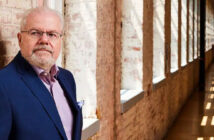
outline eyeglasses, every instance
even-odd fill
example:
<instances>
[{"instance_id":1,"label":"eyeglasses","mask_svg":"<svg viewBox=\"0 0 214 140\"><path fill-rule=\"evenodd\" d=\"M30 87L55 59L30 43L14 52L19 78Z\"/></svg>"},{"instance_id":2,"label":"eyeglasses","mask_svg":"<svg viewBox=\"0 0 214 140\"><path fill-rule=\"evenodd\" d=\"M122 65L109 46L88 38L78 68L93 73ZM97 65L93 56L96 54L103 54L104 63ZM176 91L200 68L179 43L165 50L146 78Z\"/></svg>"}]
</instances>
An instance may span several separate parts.
<instances>
[{"instance_id":1,"label":"eyeglasses","mask_svg":"<svg viewBox=\"0 0 214 140\"><path fill-rule=\"evenodd\" d=\"M55 40L63 36L61 35L63 34L61 34L57 32L52 31L48 32L44 32L39 30L33 29L26 31L21 31L21 33L25 33L24 32L28 33L31 37L38 39L42 37L44 33L45 35L46 33L46 37L47 36L49 40Z\"/></svg>"}]
</instances>

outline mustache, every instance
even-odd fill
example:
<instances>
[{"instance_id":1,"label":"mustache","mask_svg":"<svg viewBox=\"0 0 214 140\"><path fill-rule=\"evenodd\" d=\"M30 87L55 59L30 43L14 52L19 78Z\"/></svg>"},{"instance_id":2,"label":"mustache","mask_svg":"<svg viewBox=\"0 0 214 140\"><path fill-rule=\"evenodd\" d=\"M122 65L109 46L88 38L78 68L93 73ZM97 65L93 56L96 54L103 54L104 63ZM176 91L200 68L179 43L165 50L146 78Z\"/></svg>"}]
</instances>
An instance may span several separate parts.
<instances>
[{"instance_id":1,"label":"mustache","mask_svg":"<svg viewBox=\"0 0 214 140\"><path fill-rule=\"evenodd\" d=\"M33 53L37 51L42 49L51 53L52 55L53 51L52 48L48 45L38 45L33 49Z\"/></svg>"}]
</instances>

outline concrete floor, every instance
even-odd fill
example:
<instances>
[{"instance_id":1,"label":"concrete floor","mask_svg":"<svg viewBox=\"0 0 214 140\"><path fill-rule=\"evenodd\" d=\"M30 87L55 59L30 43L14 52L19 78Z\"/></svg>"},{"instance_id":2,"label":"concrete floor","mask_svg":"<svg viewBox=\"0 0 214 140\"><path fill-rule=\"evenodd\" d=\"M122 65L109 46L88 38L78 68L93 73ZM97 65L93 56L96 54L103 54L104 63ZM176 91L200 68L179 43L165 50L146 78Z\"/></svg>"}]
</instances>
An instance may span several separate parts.
<instances>
[{"instance_id":1,"label":"concrete floor","mask_svg":"<svg viewBox=\"0 0 214 140\"><path fill-rule=\"evenodd\" d=\"M206 91L204 92L199 92L197 91L192 95L184 106L177 118L172 126L169 130L165 138L165 140L214 140L214 66L213 64L207 74L206 83ZM204 117L204 124L202 124L202 121Z\"/></svg>"}]
</instances>

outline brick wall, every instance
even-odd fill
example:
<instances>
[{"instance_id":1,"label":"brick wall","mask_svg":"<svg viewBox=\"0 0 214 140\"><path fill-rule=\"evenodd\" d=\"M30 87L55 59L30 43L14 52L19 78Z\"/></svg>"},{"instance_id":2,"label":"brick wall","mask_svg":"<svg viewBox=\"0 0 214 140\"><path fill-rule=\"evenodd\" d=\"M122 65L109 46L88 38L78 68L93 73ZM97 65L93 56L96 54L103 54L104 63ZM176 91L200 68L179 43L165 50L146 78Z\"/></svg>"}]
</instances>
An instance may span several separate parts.
<instances>
[{"instance_id":1,"label":"brick wall","mask_svg":"<svg viewBox=\"0 0 214 140\"><path fill-rule=\"evenodd\" d=\"M16 36L19 31L20 24L19 24L21 17L21 13L22 15L23 11L29 8L34 7L37 5L37 1L35 0L0 0L0 68L1 68L9 63L17 53L19 51L18 42Z\"/></svg>"},{"instance_id":2,"label":"brick wall","mask_svg":"<svg viewBox=\"0 0 214 140\"><path fill-rule=\"evenodd\" d=\"M121 44L122 26L121 22L122 12L122 0L96 0L97 16L97 33L96 74L97 110L96 109L97 116L100 120L100 129L98 133L90 139L95 140L112 140L116 139L121 140L148 140L161 139L164 135L182 106L191 93L194 89L198 82L199 64L198 59L190 63L186 66L178 69L180 70L172 75L170 72L170 59L166 59L166 64L165 68L166 78L163 82L155 85L152 84L152 80L153 52L152 48L153 44L153 0L144 0L143 19L143 80L144 98L124 114L121 114L120 98L121 80ZM20 16L23 11L28 8L43 4L42 0L29 0L0 0L0 69L4 66L15 56L19 49L16 35L19 30L19 26ZM165 0L166 4L164 8L168 11L165 14L165 48L169 49L170 37L170 16L169 12L170 8L170 0ZM212 61L212 52L211 50L206 53L206 69ZM73 30L73 26L69 26L67 30ZM72 5L71 1L67 2L67 6ZM71 16L75 19L76 17L71 14L68 16ZM68 62L64 64L70 66ZM81 33L85 31L81 29ZM66 43L70 43L68 39Z\"/></svg>"},{"instance_id":3,"label":"brick wall","mask_svg":"<svg viewBox=\"0 0 214 140\"><path fill-rule=\"evenodd\" d=\"M114 87L115 87L114 78L115 66L114 68L115 63L114 59L115 51L115 8L115 0L97 0L97 55L97 70L96 74L97 86L97 115L101 122L100 129L100 134L99 132L95 139L104 140L106 139L113 140L115 136L115 110L115 97L116 93Z\"/></svg>"},{"instance_id":4,"label":"brick wall","mask_svg":"<svg viewBox=\"0 0 214 140\"><path fill-rule=\"evenodd\" d=\"M105 5L102 9L98 8L98 49L99 54L98 63L97 79L100 83L97 85L103 85L97 87L98 91L98 102L99 116L101 124L100 125L101 129L96 135L91 138L93 140L111 140L115 139L120 140L161 140L179 112L182 106L197 86L199 79L199 58L189 63L184 67L179 66L179 71L172 74L170 72L170 58L166 60L165 72L166 74L166 79L160 83L153 85L152 82L152 62L153 50L152 52L153 40L152 20L153 14L153 2L150 0L144 0L143 45L143 78L144 98L124 114L121 114L120 100L121 78L121 33L122 28L121 23L122 12L121 7L122 0L117 1L98 1L98 6ZM169 12L170 8L170 0L166 0L165 10L166 8L165 19L165 48L169 50L170 36L170 16ZM106 35L102 35L102 39L107 37L109 33L114 34L114 40L111 37L111 41L115 42L113 47L111 43L101 39L100 34L101 31L106 31ZM206 53L206 70L213 60L212 52L211 50ZM104 22L112 19L115 19L114 28L109 28L107 31ZM101 21L99 19L101 19L100 14L108 18ZM186 42L191 44L187 46L192 46L192 38ZM178 46L181 47L181 39L178 39ZM179 38L181 38L181 29L179 26ZM179 3L179 10L181 13L181 0ZM111 12L109 12L109 7L114 7ZM111 69L107 69L109 64L112 65ZM188 27L190 23L193 25L194 22L188 22ZM104 62L104 65L100 65L100 62ZM181 24L181 17L178 19ZM181 55L179 53L179 59L181 59ZM104 48L108 45L108 49ZM110 55L103 55L107 53ZM112 14L113 11L116 14ZM180 48L178 52L181 52ZM103 73L109 73L104 75Z\"/></svg>"}]
</instances>

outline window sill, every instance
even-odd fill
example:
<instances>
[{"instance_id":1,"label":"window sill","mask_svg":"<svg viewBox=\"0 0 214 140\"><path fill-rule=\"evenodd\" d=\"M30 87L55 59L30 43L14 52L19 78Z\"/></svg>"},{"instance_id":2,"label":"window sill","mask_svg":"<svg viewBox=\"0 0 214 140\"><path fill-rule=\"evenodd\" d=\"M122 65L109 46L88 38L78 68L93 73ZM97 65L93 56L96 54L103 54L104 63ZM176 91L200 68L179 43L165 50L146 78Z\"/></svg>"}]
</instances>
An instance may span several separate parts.
<instances>
[{"instance_id":1,"label":"window sill","mask_svg":"<svg viewBox=\"0 0 214 140\"><path fill-rule=\"evenodd\" d=\"M182 65L181 64L181 68L184 68L188 65L186 64Z\"/></svg>"},{"instance_id":2,"label":"window sill","mask_svg":"<svg viewBox=\"0 0 214 140\"><path fill-rule=\"evenodd\" d=\"M86 118L88 119L83 119L83 125L82 136L81 140L86 140L91 137L97 133L99 129L100 123L98 119L90 118Z\"/></svg>"},{"instance_id":3,"label":"window sill","mask_svg":"<svg viewBox=\"0 0 214 140\"><path fill-rule=\"evenodd\" d=\"M181 63L181 67L183 67L187 66L187 62L186 62L182 64Z\"/></svg>"},{"instance_id":4,"label":"window sill","mask_svg":"<svg viewBox=\"0 0 214 140\"><path fill-rule=\"evenodd\" d=\"M172 74L178 71L178 68L172 68L170 71L171 75Z\"/></svg>"},{"instance_id":5,"label":"window sill","mask_svg":"<svg viewBox=\"0 0 214 140\"><path fill-rule=\"evenodd\" d=\"M166 77L164 76L158 76L160 77L155 77L153 80L153 84L157 84L164 80Z\"/></svg>"},{"instance_id":6,"label":"window sill","mask_svg":"<svg viewBox=\"0 0 214 140\"><path fill-rule=\"evenodd\" d=\"M121 93L121 112L122 114L126 112L132 107L139 101L143 98L144 94L143 91L131 90L122 90L120 91Z\"/></svg>"},{"instance_id":7,"label":"window sill","mask_svg":"<svg viewBox=\"0 0 214 140\"><path fill-rule=\"evenodd\" d=\"M155 78L155 81L153 78L153 91L159 88L160 87L162 87L165 83L166 76L165 78L165 76L162 76Z\"/></svg>"},{"instance_id":8,"label":"window sill","mask_svg":"<svg viewBox=\"0 0 214 140\"><path fill-rule=\"evenodd\" d=\"M178 72L179 74L179 70L177 70L175 71L170 73L170 74L172 78L175 74L176 76Z\"/></svg>"}]
</instances>

